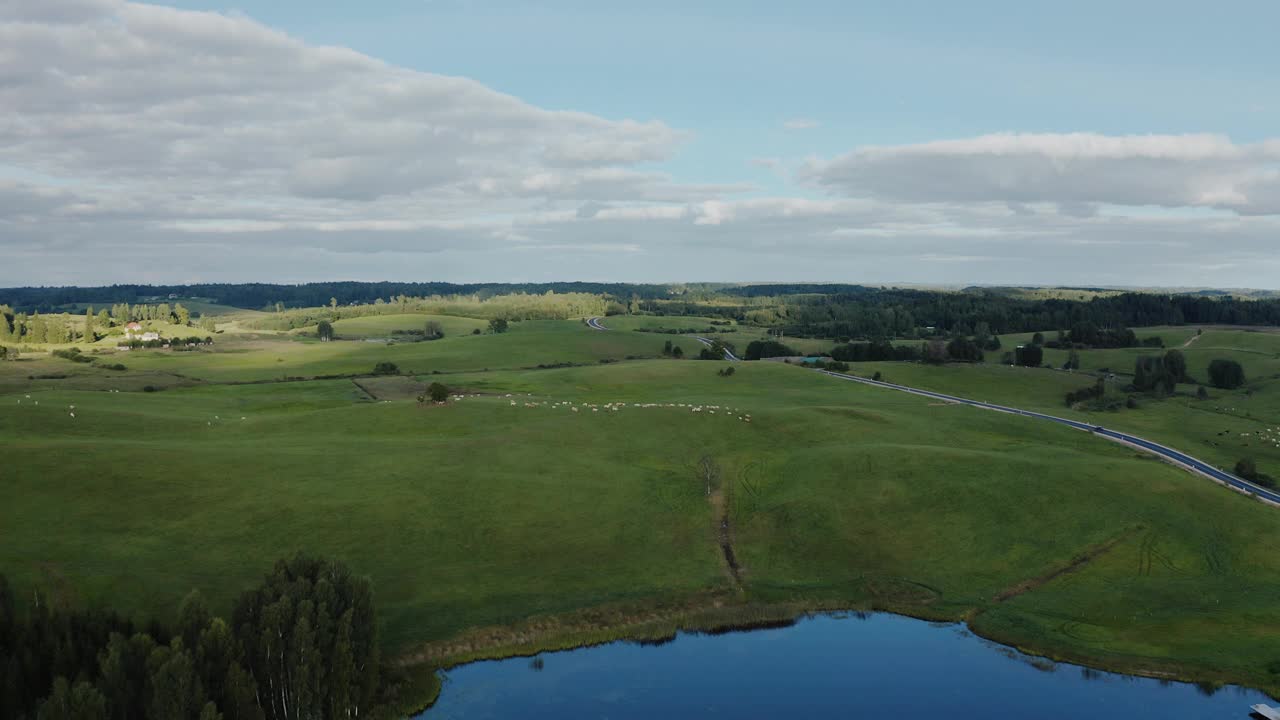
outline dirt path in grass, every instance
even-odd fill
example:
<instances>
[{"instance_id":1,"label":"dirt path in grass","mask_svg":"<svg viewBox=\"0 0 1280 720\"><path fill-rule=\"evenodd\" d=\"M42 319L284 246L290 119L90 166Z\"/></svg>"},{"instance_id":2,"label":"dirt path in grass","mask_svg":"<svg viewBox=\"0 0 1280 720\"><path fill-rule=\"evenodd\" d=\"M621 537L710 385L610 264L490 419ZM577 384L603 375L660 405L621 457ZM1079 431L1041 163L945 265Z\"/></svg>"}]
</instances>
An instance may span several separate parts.
<instances>
[{"instance_id":1,"label":"dirt path in grass","mask_svg":"<svg viewBox=\"0 0 1280 720\"><path fill-rule=\"evenodd\" d=\"M1197 334L1192 336L1186 341L1182 344L1181 348L1186 348L1190 346L1202 336Z\"/></svg>"},{"instance_id":2,"label":"dirt path in grass","mask_svg":"<svg viewBox=\"0 0 1280 720\"><path fill-rule=\"evenodd\" d=\"M742 568L739 564L733 548L733 537L731 521L728 510L728 504L723 490L715 489L708 498L712 508L714 520L716 524L716 535L727 574L737 589L742 591Z\"/></svg>"},{"instance_id":3,"label":"dirt path in grass","mask_svg":"<svg viewBox=\"0 0 1280 720\"><path fill-rule=\"evenodd\" d=\"M1086 549L1064 565L1051 569L1040 575L1009 587L996 594L993 599L996 603L1001 603L1036 589L1064 575L1075 572L1107 553L1119 544L1141 530L1140 526L1128 529L1105 541Z\"/></svg>"}]
</instances>

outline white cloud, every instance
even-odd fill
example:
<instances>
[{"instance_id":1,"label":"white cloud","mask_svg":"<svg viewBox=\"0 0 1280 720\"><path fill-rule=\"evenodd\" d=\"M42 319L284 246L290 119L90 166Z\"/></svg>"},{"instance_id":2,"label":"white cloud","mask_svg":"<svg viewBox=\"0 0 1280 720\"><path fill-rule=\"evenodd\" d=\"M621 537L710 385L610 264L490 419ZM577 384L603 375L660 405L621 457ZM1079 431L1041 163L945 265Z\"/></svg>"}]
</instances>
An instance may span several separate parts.
<instances>
[{"instance_id":1,"label":"white cloud","mask_svg":"<svg viewBox=\"0 0 1280 720\"><path fill-rule=\"evenodd\" d=\"M821 124L818 121L807 118L792 118L783 122L783 127L788 130L804 130L816 128Z\"/></svg>"},{"instance_id":2,"label":"white cloud","mask_svg":"<svg viewBox=\"0 0 1280 720\"><path fill-rule=\"evenodd\" d=\"M22 110L0 115L0 162L67 181L102 181L143 191L152 185L231 199L289 197L363 201L422 192L450 193L466 182L516 186L544 173L557 172L559 186L590 187L593 172L666 159L688 135L656 121L609 120L584 113L541 109L467 79L409 71L342 48L310 46L246 18L109 0L43 0L17 3L17 13L0 24L0 106Z\"/></svg>"},{"instance_id":3,"label":"white cloud","mask_svg":"<svg viewBox=\"0 0 1280 720\"><path fill-rule=\"evenodd\" d=\"M1088 214L1093 203L1142 206L1227 208L1242 214L1280 214L1280 144L1276 141L1239 145L1220 135L1154 135L1108 136L1076 132L1072 134L1000 134L911 145L862 148L830 160L811 160L801 171L800 178L841 194L905 202L965 202L1054 203Z\"/></svg>"}]
</instances>

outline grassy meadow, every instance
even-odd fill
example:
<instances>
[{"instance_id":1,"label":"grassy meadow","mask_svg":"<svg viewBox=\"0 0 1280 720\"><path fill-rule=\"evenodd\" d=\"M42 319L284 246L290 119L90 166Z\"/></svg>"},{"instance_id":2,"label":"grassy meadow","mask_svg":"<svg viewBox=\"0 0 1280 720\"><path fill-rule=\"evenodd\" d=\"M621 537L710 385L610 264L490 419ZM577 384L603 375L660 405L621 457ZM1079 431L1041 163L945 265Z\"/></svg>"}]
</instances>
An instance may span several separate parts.
<instances>
[{"instance_id":1,"label":"grassy meadow","mask_svg":"<svg viewBox=\"0 0 1280 720\"><path fill-rule=\"evenodd\" d=\"M6 439L0 568L21 588L43 585L64 602L108 604L139 617L174 612L186 592L198 587L221 612L277 558L300 549L337 558L373 578L387 651L406 654L487 628L509 627L601 608L697 603L879 608L939 619L968 619L977 631L1034 651L1128 670L1279 688L1280 511L1125 448L1067 428L837 380L779 363L738 363L731 377L716 375L726 362L655 359L668 336L629 329L705 322L694 318L608 318L612 332L593 331L578 321L519 321L506 334L469 334L488 322L463 317L381 316L335 322L338 340L322 343L302 333L240 333L233 313L213 347L192 352L138 351L102 355L124 372L32 353L0 365L0 431ZM1097 419L1230 466L1250 442L1261 469L1280 466L1280 449L1255 440L1261 427L1280 427L1280 390L1265 373L1279 373L1280 335L1208 329L1186 350L1193 374L1224 352L1251 358L1249 390L1155 401ZM1062 394L1093 383L1092 374L986 365L931 367L906 363L865 363L852 370L895 382L1072 416L1099 417L1063 406ZM423 342L364 342L399 329L419 329L430 318L444 323L446 338ZM722 511L728 513L739 574L732 573L716 535ZM433 380L449 385L454 397L443 405L419 404L415 397ZM712 498L699 468L705 457L718 471ZM370 378L375 363L395 362L402 374ZM556 641L546 635L526 638L527 648Z\"/></svg>"}]
</instances>

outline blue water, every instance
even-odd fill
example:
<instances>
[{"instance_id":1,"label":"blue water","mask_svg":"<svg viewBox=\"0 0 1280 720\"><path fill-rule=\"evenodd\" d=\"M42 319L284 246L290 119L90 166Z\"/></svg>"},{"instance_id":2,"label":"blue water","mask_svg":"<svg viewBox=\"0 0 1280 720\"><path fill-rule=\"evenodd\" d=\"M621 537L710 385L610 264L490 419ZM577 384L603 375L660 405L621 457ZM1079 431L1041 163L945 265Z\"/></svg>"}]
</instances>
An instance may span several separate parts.
<instances>
[{"instance_id":1,"label":"blue water","mask_svg":"<svg viewBox=\"0 0 1280 720\"><path fill-rule=\"evenodd\" d=\"M1109 720L1143 718L1177 719L1248 718L1250 704L1269 701L1262 693L1229 686L1209 696L1193 685L1118 675L1033 658L973 636L962 625L936 624L882 613L865 616L820 616L803 620L792 627L717 635L680 634L674 642L654 647L625 642L523 658L472 663L447 671L438 705L418 717L427 720L505 718L577 718L622 719L731 718L954 718L992 720L1010 718Z\"/></svg>"}]
</instances>

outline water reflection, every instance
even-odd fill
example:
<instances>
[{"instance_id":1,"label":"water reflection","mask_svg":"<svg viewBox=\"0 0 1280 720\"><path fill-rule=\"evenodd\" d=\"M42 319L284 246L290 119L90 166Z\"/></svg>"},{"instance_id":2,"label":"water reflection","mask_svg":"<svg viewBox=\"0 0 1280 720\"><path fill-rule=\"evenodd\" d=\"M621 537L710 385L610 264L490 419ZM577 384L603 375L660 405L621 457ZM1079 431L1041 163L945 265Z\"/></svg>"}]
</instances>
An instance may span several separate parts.
<instances>
[{"instance_id":1,"label":"water reflection","mask_svg":"<svg viewBox=\"0 0 1280 720\"><path fill-rule=\"evenodd\" d=\"M654 641L620 642L593 648L541 654L537 657L476 663L449 670L438 706L421 716L424 720L508 718L596 718L625 719L717 717L916 718L1087 718L1094 720L1248 718L1250 704L1270 702L1263 694L1238 687L1226 693L1216 684L1195 685L1119 675L1033 657L973 636L961 625L930 623L886 614L843 614L810 618L777 629L717 634L685 634Z\"/></svg>"}]
</instances>

